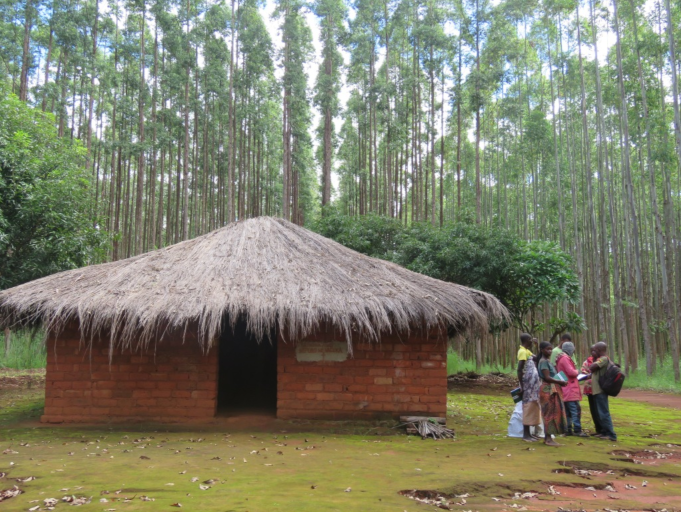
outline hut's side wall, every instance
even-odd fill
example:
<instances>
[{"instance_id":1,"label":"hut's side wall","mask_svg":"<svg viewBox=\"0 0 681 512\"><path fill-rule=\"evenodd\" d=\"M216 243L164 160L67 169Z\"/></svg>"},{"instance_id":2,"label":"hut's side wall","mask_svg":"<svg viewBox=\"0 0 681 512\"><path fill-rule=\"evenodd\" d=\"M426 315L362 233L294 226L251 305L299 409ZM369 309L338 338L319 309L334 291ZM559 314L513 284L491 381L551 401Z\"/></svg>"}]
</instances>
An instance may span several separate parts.
<instances>
[{"instance_id":1,"label":"hut's side wall","mask_svg":"<svg viewBox=\"0 0 681 512\"><path fill-rule=\"evenodd\" d=\"M217 382L217 349L212 349L207 355L202 355L193 338L182 343L182 333L165 339L154 355L153 348L146 352L116 351L110 362L107 343L95 344L92 349L81 347L78 329L72 329L62 333L56 340L50 336L47 346L46 401L42 422L90 422L155 421L166 422L201 421L213 418L216 410Z\"/></svg>"},{"instance_id":2,"label":"hut's side wall","mask_svg":"<svg viewBox=\"0 0 681 512\"><path fill-rule=\"evenodd\" d=\"M277 417L283 418L340 419L365 419L411 415L446 416L447 387L446 372L446 335L434 333L415 333L408 339L401 339L396 336L383 336L381 344L355 342L353 355L342 361L301 362L297 356L295 345L279 339L278 352L278 388ZM306 341L329 341L329 335L320 334L310 337Z\"/></svg>"}]
</instances>

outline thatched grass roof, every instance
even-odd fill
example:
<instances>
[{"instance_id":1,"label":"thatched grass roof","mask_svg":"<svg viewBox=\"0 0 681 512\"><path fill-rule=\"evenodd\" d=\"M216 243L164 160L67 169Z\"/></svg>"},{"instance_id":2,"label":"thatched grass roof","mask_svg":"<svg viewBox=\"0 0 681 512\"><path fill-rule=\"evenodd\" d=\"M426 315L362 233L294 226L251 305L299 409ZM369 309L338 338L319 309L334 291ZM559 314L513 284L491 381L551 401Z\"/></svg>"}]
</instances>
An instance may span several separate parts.
<instances>
[{"instance_id":1,"label":"thatched grass roof","mask_svg":"<svg viewBox=\"0 0 681 512\"><path fill-rule=\"evenodd\" d=\"M363 255L308 230L281 219L261 217L234 223L202 236L132 258L59 273L0 292L0 325L11 326L42 323L47 330L59 332L70 322L78 320L84 339L102 335L109 336L112 345L140 348L161 337L166 330L198 326L198 342L206 350L221 332L224 317L235 323L239 317L246 320L249 330L260 339L277 327L287 339L299 339L323 324L331 324L350 341L354 333L379 341L382 332L405 331L415 327L453 327L458 331L486 329L489 320L503 318L507 312L496 298L480 291L430 278L391 263Z\"/></svg>"}]
</instances>

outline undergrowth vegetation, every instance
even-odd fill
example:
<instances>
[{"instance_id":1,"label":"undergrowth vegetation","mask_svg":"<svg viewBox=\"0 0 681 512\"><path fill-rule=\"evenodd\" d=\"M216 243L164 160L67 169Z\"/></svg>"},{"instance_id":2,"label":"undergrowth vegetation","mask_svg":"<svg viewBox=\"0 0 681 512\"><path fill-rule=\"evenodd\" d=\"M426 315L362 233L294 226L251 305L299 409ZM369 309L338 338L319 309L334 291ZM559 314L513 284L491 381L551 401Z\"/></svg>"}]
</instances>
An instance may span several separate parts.
<instances>
[{"instance_id":1,"label":"undergrowth vegetation","mask_svg":"<svg viewBox=\"0 0 681 512\"><path fill-rule=\"evenodd\" d=\"M4 342L4 334L2 337L3 342L0 348L0 369L8 368L21 370L43 368L46 366L46 351L42 332L18 331L12 332L9 351Z\"/></svg>"},{"instance_id":2,"label":"undergrowth vegetation","mask_svg":"<svg viewBox=\"0 0 681 512\"><path fill-rule=\"evenodd\" d=\"M666 357L662 363L658 365L652 377L647 375L645 367L641 367L628 375L625 382L625 386L633 388L654 390L657 391L681 393L681 382L675 382L674 373L671 357Z\"/></svg>"},{"instance_id":3,"label":"undergrowth vegetation","mask_svg":"<svg viewBox=\"0 0 681 512\"><path fill-rule=\"evenodd\" d=\"M449 375L460 373L468 373L473 372L481 374L498 373L511 374L514 370L509 366L503 366L499 364L483 364L480 368L476 368L476 361L463 359L457 352L449 350L447 356L447 371Z\"/></svg>"}]
</instances>

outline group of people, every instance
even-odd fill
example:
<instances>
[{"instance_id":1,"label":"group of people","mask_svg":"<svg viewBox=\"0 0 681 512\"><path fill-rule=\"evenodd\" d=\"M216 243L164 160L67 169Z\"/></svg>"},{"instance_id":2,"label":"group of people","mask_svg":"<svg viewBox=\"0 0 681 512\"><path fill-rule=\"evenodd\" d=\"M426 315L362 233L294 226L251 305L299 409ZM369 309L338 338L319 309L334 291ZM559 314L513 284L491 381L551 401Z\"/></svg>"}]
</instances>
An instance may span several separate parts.
<instances>
[{"instance_id":1,"label":"group of people","mask_svg":"<svg viewBox=\"0 0 681 512\"><path fill-rule=\"evenodd\" d=\"M532 349L538 341L526 332L520 335L521 345L518 352L518 362L517 373L522 398L523 440L527 442L535 442L542 438L536 434L543 427L544 444L551 446L560 446L554 438L560 435L590 437L582 428L580 403L584 393L587 397L595 429L591 436L612 441L617 441L609 409L608 395L604 393L599 384L599 378L608 366L607 344L603 342L597 343L591 347L591 355L581 364L581 373L587 376L583 393L578 378L580 373L574 360L575 346L569 333L563 334L557 347L546 341L540 343L536 356ZM561 378L560 371L568 380ZM535 433L530 429L535 426Z\"/></svg>"}]
</instances>

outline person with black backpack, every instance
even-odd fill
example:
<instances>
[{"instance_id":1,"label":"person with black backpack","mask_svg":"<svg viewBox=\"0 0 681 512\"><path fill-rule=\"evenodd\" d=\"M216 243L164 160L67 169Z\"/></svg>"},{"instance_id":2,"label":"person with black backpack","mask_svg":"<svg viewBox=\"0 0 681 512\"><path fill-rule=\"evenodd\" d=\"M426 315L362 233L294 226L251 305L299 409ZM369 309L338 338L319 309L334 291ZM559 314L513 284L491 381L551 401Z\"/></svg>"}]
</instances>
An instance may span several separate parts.
<instances>
[{"instance_id":1,"label":"person with black backpack","mask_svg":"<svg viewBox=\"0 0 681 512\"><path fill-rule=\"evenodd\" d=\"M609 409L609 389L603 389L604 379L603 379L610 368L615 366L610 360L607 355L607 344L604 342L598 342L592 347L591 351L594 363L590 366L592 377L592 392L596 406L601 429L601 433L598 437L605 440L613 441L617 441L617 436L614 429Z\"/></svg>"}]
</instances>

